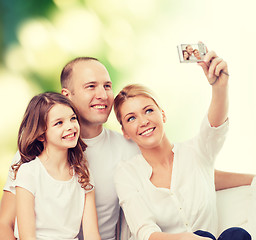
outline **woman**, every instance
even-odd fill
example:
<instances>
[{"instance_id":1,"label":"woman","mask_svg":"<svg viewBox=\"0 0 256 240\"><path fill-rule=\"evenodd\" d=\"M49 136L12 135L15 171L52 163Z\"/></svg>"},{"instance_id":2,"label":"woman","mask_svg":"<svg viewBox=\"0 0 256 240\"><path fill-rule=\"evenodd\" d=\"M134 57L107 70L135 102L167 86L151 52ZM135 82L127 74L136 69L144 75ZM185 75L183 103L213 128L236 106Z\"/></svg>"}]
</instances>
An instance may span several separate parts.
<instances>
[{"instance_id":1,"label":"woman","mask_svg":"<svg viewBox=\"0 0 256 240\"><path fill-rule=\"evenodd\" d=\"M163 129L163 125L166 121L165 113L159 106L148 90L139 85L130 85L121 90L115 99L114 106L116 116L122 127L123 134L127 139L131 139L139 146L141 153L129 161L121 163L116 170L115 181L120 204L124 211L127 222L134 237L139 240L172 239L192 240L197 239L214 239L217 231L217 217L214 181L214 161L223 144L228 127L228 73L227 64L213 52L208 52L203 63L199 63L202 67L212 88L212 98L207 117L203 120L199 135L191 140L184 143L176 144L170 143ZM221 239L250 239L250 235L245 230L238 228L232 228L222 232Z\"/></svg>"},{"instance_id":2,"label":"woman","mask_svg":"<svg viewBox=\"0 0 256 240\"><path fill-rule=\"evenodd\" d=\"M196 49L194 49L193 53L197 60L201 60L201 57L199 51Z\"/></svg>"}]
</instances>

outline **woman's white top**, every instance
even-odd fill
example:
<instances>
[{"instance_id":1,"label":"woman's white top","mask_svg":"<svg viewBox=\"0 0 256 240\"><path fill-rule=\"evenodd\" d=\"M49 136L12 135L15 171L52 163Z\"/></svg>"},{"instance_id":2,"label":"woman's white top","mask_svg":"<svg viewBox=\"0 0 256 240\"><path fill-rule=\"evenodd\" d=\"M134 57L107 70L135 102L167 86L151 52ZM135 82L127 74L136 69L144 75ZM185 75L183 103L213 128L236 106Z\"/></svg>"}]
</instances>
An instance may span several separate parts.
<instances>
[{"instance_id":1,"label":"woman's white top","mask_svg":"<svg viewBox=\"0 0 256 240\"><path fill-rule=\"evenodd\" d=\"M170 189L157 187L152 184L150 180L152 173L151 167L141 154L128 161L120 163L115 174L115 182L120 204L123 210L130 229L135 239L142 240L147 240L153 232L158 232L175 233L192 232L199 230L209 231L215 235L217 231L217 216L216 201L214 179L214 161L224 142L226 133L228 129L228 120L222 126L216 127L210 127L207 116L202 123L199 135L196 137L184 143L175 144L173 149L174 155L171 184Z\"/></svg>"},{"instance_id":2,"label":"woman's white top","mask_svg":"<svg viewBox=\"0 0 256 240\"><path fill-rule=\"evenodd\" d=\"M16 180L15 181L15 185L23 188L29 191L34 195L35 199L36 232L36 240L69 240L77 239L76 237L79 232L83 213L85 197L86 191L82 188L80 183L78 183L78 176L75 174L69 181L62 181L54 179L47 171L38 157L35 160L22 164L18 171ZM15 222L15 237L18 238L17 221Z\"/></svg>"}]
</instances>

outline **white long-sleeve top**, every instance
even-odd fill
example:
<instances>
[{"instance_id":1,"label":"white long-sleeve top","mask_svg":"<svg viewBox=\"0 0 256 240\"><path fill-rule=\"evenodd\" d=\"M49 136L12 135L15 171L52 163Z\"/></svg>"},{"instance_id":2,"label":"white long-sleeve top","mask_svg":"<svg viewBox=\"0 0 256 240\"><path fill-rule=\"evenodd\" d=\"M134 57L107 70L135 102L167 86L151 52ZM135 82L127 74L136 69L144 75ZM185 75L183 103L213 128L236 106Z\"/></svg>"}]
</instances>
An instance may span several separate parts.
<instances>
[{"instance_id":1,"label":"white long-sleeve top","mask_svg":"<svg viewBox=\"0 0 256 240\"><path fill-rule=\"evenodd\" d=\"M184 143L175 144L173 149L174 155L171 185L170 189L164 188L159 188L153 185L150 180L152 173L152 169L148 162L143 158L142 154L137 155L129 161L121 162L116 169L115 178L115 184L120 204L123 210L128 224L132 234L137 240L148 240L151 234L155 232L177 233L188 232L193 232L197 230L204 230L216 235L217 229L217 216L216 201L214 179L214 162L217 154L223 145L228 127L228 121L216 128L210 126L207 116L202 123L198 136Z\"/></svg>"}]
</instances>

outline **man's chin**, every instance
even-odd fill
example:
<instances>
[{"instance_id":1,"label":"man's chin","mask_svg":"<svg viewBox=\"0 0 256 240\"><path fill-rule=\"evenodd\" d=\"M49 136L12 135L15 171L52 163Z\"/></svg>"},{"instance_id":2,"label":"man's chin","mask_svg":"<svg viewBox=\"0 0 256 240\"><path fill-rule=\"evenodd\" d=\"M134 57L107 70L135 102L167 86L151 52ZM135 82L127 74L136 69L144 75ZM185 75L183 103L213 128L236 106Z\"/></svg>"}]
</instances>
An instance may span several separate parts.
<instances>
[{"instance_id":1,"label":"man's chin","mask_svg":"<svg viewBox=\"0 0 256 240\"><path fill-rule=\"evenodd\" d=\"M108 119L108 117L100 117L102 118L97 118L83 121L84 124L89 125L95 126L100 125L102 125L106 123Z\"/></svg>"}]
</instances>

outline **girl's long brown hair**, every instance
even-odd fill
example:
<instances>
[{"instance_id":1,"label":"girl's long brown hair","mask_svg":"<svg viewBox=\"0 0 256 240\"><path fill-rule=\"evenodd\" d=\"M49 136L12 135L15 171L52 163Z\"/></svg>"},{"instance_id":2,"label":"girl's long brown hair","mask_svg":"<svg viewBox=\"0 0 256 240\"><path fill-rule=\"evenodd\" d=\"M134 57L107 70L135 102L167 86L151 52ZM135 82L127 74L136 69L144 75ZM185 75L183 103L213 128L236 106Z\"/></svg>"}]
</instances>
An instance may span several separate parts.
<instances>
[{"instance_id":1,"label":"girl's long brown hair","mask_svg":"<svg viewBox=\"0 0 256 240\"><path fill-rule=\"evenodd\" d=\"M16 178L17 171L22 164L33 160L43 152L44 146L43 142L38 140L45 139L45 133L47 129L47 117L50 110L55 104L61 104L70 107L77 116L79 121L79 117L78 112L72 102L66 97L59 93L50 92L46 92L35 96L32 98L28 105L18 132L18 147L21 158L19 162L11 166L14 172L14 178ZM73 148L68 148L68 162L71 168L73 168L75 172L79 178L79 182L84 189L89 190L93 187L89 182L89 177L88 164L83 153L87 146L82 140L79 135L77 145Z\"/></svg>"}]
</instances>

